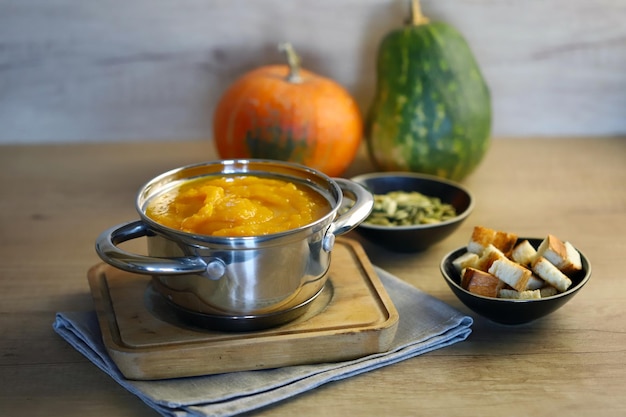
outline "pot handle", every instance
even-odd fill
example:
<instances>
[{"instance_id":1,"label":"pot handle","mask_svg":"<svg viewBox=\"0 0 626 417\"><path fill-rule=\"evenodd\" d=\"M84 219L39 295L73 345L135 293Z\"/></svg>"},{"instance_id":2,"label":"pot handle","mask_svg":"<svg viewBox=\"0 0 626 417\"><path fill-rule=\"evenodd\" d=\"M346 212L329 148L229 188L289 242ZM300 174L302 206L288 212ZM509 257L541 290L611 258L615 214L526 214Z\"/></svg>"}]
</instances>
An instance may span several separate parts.
<instances>
[{"instance_id":1,"label":"pot handle","mask_svg":"<svg viewBox=\"0 0 626 417\"><path fill-rule=\"evenodd\" d=\"M334 238L339 235L347 233L354 228L368 217L372 210L374 202L372 193L359 184L353 181L341 178L332 178L339 186L344 194L348 195L355 201L349 209L334 220L329 227L323 241L323 247L326 251L330 251L334 244Z\"/></svg>"},{"instance_id":2,"label":"pot handle","mask_svg":"<svg viewBox=\"0 0 626 417\"><path fill-rule=\"evenodd\" d=\"M213 279L219 279L225 271L225 267L221 261L216 259L208 262L200 257L181 257L169 259L134 254L120 249L117 245L129 240L154 234L143 221L137 220L109 228L100 234L96 241L95 249L100 258L110 265L122 270L134 273L150 275L156 274L161 275L171 275L194 274L203 275Z\"/></svg>"}]
</instances>

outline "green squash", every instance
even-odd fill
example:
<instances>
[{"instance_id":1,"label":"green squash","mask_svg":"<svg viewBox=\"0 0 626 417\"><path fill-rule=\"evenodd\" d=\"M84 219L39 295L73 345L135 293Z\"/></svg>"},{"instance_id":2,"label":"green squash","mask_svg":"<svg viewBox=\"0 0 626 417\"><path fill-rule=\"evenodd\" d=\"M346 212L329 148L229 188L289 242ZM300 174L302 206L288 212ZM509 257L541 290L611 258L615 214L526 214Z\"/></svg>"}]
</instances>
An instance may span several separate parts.
<instances>
[{"instance_id":1,"label":"green squash","mask_svg":"<svg viewBox=\"0 0 626 417\"><path fill-rule=\"evenodd\" d=\"M369 156L377 168L384 171L412 171L434 175L454 180L461 180L474 170L489 148L492 114L490 92L471 50L463 36L451 25L440 22L430 22L421 15L418 0L413 0L413 22L386 35L379 46L377 61L377 81L375 97L367 115L365 133Z\"/></svg>"}]
</instances>

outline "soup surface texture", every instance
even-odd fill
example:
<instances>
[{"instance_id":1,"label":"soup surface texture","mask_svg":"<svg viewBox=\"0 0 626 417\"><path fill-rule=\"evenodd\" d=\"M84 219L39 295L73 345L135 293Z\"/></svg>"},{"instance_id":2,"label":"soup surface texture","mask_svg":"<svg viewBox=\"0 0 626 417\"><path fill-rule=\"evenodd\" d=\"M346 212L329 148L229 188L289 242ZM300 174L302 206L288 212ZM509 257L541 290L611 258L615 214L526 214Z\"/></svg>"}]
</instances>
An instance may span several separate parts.
<instances>
[{"instance_id":1,"label":"soup surface texture","mask_svg":"<svg viewBox=\"0 0 626 417\"><path fill-rule=\"evenodd\" d=\"M321 194L305 186L277 179L249 175L239 176L205 177L190 180L151 199L146 208L146 215L161 225L191 233L215 236L257 236L281 232L307 225L321 218L330 211L330 204Z\"/></svg>"}]
</instances>

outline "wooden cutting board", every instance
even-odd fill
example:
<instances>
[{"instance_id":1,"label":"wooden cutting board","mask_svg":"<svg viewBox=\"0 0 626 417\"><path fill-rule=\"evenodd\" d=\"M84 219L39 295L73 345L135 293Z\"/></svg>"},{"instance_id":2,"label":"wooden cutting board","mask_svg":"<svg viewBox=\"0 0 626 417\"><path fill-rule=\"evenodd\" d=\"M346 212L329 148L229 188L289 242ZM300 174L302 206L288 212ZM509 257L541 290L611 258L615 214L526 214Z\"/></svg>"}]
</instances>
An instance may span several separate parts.
<instances>
[{"instance_id":1,"label":"wooden cutting board","mask_svg":"<svg viewBox=\"0 0 626 417\"><path fill-rule=\"evenodd\" d=\"M292 365L342 361L388 350L395 336L399 315L375 272L361 245L354 240L339 238L334 246L327 284L303 315L286 324L265 330L250 332L223 332L204 329L182 323L152 286L150 277L122 271L103 263L93 266L87 274L105 346L112 359L127 379L150 380L280 367Z\"/></svg>"}]
</instances>

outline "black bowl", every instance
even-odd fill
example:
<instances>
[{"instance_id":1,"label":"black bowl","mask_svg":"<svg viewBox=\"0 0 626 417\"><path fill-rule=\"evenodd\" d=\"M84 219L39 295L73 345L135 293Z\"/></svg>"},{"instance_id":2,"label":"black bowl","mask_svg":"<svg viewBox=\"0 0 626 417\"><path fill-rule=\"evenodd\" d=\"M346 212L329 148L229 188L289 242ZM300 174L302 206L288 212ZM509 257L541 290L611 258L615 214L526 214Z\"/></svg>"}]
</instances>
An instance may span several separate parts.
<instances>
[{"instance_id":1,"label":"black bowl","mask_svg":"<svg viewBox=\"0 0 626 417\"><path fill-rule=\"evenodd\" d=\"M451 204L455 209L458 216L440 223L409 226L384 226L361 223L356 229L358 233L367 239L390 250L400 252L414 252L421 251L443 240L453 233L470 214L474 206L474 200L469 191L462 186L452 181L429 175L406 172L382 172L359 175L350 179L364 186L374 194L384 194L394 191L416 191L430 197L437 197L444 203Z\"/></svg>"},{"instance_id":2,"label":"black bowl","mask_svg":"<svg viewBox=\"0 0 626 417\"><path fill-rule=\"evenodd\" d=\"M466 246L451 252L444 257L440 265L441 272L447 284L460 301L476 313L490 320L501 324L512 325L527 323L541 318L557 310L570 300L587 283L591 276L591 266L586 256L580 252L583 269L577 274L571 277L572 284L567 291L549 297L538 299L504 299L481 296L470 292L462 288L460 284L461 280L460 274L453 265L452 261L467 252ZM537 248L543 239L535 238L527 238L519 237L518 241L528 240L533 247Z\"/></svg>"}]
</instances>

